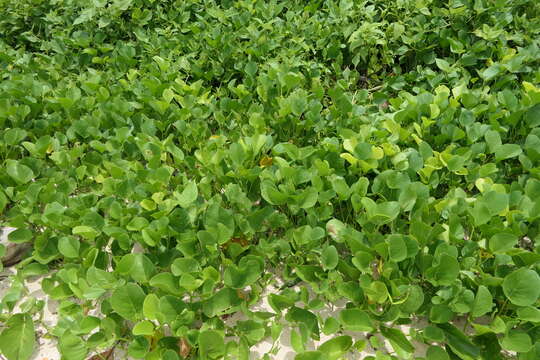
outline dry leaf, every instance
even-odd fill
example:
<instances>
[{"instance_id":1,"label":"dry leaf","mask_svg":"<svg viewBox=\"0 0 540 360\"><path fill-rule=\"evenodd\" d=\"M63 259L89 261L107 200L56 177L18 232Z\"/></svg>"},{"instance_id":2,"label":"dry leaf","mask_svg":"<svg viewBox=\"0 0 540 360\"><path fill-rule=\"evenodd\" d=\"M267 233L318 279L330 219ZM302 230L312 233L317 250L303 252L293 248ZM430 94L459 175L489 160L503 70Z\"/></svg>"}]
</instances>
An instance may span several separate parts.
<instances>
[{"instance_id":1,"label":"dry leaf","mask_svg":"<svg viewBox=\"0 0 540 360\"><path fill-rule=\"evenodd\" d=\"M94 355L87 360L113 360L114 358L113 348L110 349L99 354Z\"/></svg>"},{"instance_id":2,"label":"dry leaf","mask_svg":"<svg viewBox=\"0 0 540 360\"><path fill-rule=\"evenodd\" d=\"M247 239L242 237L243 238L237 237L233 237L230 241L234 243L238 243L239 244L243 247L250 245Z\"/></svg>"},{"instance_id":3,"label":"dry leaf","mask_svg":"<svg viewBox=\"0 0 540 360\"><path fill-rule=\"evenodd\" d=\"M178 343L179 347L179 355L184 358L187 358L191 352L191 347L190 345L185 338L181 338Z\"/></svg>"},{"instance_id":4,"label":"dry leaf","mask_svg":"<svg viewBox=\"0 0 540 360\"><path fill-rule=\"evenodd\" d=\"M249 293L245 291L243 291L240 289L238 289L237 292L238 297L244 300L249 300Z\"/></svg>"},{"instance_id":5,"label":"dry leaf","mask_svg":"<svg viewBox=\"0 0 540 360\"><path fill-rule=\"evenodd\" d=\"M262 157L259 163L260 166L263 167L267 167L272 165L273 163L273 158L271 157L266 156Z\"/></svg>"}]
</instances>

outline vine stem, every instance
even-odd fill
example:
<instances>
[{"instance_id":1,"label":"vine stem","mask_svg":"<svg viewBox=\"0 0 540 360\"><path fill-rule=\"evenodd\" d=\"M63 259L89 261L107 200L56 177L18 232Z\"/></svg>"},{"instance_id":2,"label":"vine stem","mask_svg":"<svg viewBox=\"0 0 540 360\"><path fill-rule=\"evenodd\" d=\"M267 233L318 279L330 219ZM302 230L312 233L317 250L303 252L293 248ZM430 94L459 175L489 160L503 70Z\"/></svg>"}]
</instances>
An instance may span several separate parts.
<instances>
[{"instance_id":1,"label":"vine stem","mask_svg":"<svg viewBox=\"0 0 540 360\"><path fill-rule=\"evenodd\" d=\"M379 90L383 88L385 86L383 85L380 85L376 86L372 88L367 89L368 92L374 92Z\"/></svg>"}]
</instances>

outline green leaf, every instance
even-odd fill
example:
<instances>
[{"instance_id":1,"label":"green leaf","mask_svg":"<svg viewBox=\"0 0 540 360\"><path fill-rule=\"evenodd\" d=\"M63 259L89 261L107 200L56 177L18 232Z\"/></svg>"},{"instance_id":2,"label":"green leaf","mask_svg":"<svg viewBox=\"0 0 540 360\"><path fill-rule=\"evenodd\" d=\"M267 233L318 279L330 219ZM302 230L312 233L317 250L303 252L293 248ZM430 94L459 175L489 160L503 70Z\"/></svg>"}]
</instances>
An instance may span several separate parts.
<instances>
[{"instance_id":1,"label":"green leaf","mask_svg":"<svg viewBox=\"0 0 540 360\"><path fill-rule=\"evenodd\" d=\"M8 175L15 180L18 184L25 184L31 181L35 176L33 171L28 166L24 165L19 162L14 160L8 159L6 162L6 170Z\"/></svg>"},{"instance_id":2,"label":"green leaf","mask_svg":"<svg viewBox=\"0 0 540 360\"><path fill-rule=\"evenodd\" d=\"M522 150L520 145L515 144L504 144L496 149L495 152L495 157L497 161L501 161L507 159L518 156L518 155L522 154Z\"/></svg>"},{"instance_id":3,"label":"green leaf","mask_svg":"<svg viewBox=\"0 0 540 360\"><path fill-rule=\"evenodd\" d=\"M447 254L442 254L439 261L439 264L427 270L426 275L429 281L436 285L451 285L455 281L459 274L460 267L458 262L456 258Z\"/></svg>"},{"instance_id":4,"label":"green leaf","mask_svg":"<svg viewBox=\"0 0 540 360\"><path fill-rule=\"evenodd\" d=\"M403 332L397 329L381 326L380 329L383 336L388 339L394 348L394 349L398 348L408 353L413 353L415 349L414 347L403 333Z\"/></svg>"},{"instance_id":5,"label":"green leaf","mask_svg":"<svg viewBox=\"0 0 540 360\"><path fill-rule=\"evenodd\" d=\"M145 318L152 320L157 320L161 317L159 305L160 303L158 296L155 294L148 294L145 298L143 304L143 314Z\"/></svg>"},{"instance_id":6,"label":"green leaf","mask_svg":"<svg viewBox=\"0 0 540 360\"><path fill-rule=\"evenodd\" d=\"M92 240L100 233L95 229L89 226L81 225L77 226L72 229L72 234L74 235L78 235L84 238Z\"/></svg>"},{"instance_id":7,"label":"green leaf","mask_svg":"<svg viewBox=\"0 0 540 360\"><path fill-rule=\"evenodd\" d=\"M527 307L523 307L518 309L517 312L518 318L522 320L527 321L538 323L540 323L540 309L538 309L534 307L529 306Z\"/></svg>"},{"instance_id":8,"label":"green leaf","mask_svg":"<svg viewBox=\"0 0 540 360\"><path fill-rule=\"evenodd\" d=\"M127 320L135 321L142 318L143 305L145 298L145 293L137 284L129 283L113 291L111 298L111 303L112 309Z\"/></svg>"},{"instance_id":9,"label":"green leaf","mask_svg":"<svg viewBox=\"0 0 540 360\"><path fill-rule=\"evenodd\" d=\"M471 313L472 317L479 317L486 314L490 312L493 306L493 298L490 292L486 286L480 285L478 288L476 296L473 305Z\"/></svg>"},{"instance_id":10,"label":"green leaf","mask_svg":"<svg viewBox=\"0 0 540 360\"><path fill-rule=\"evenodd\" d=\"M530 336L526 333L521 331L511 330L501 339L500 343L502 348L508 351L514 351L519 353L523 353L527 352L531 349L533 345Z\"/></svg>"},{"instance_id":11,"label":"green leaf","mask_svg":"<svg viewBox=\"0 0 540 360\"><path fill-rule=\"evenodd\" d=\"M19 229L17 229L9 233L8 238L9 241L15 243L20 243L29 242L32 240L33 236L31 230L23 228Z\"/></svg>"},{"instance_id":12,"label":"green leaf","mask_svg":"<svg viewBox=\"0 0 540 360\"><path fill-rule=\"evenodd\" d=\"M296 205L302 209L309 209L313 207L317 202L318 198L318 194L317 190L313 187L310 187L302 192L301 194L294 196L294 198Z\"/></svg>"},{"instance_id":13,"label":"green leaf","mask_svg":"<svg viewBox=\"0 0 540 360\"><path fill-rule=\"evenodd\" d=\"M502 142L500 136L498 132L493 130L490 130L486 132L484 136L489 149L491 153L495 153L495 152L502 144Z\"/></svg>"},{"instance_id":14,"label":"green leaf","mask_svg":"<svg viewBox=\"0 0 540 360\"><path fill-rule=\"evenodd\" d=\"M340 197L341 200L345 200L348 199L351 194L351 190L348 185L346 181L341 177L336 177L332 179L332 187Z\"/></svg>"},{"instance_id":15,"label":"green leaf","mask_svg":"<svg viewBox=\"0 0 540 360\"><path fill-rule=\"evenodd\" d=\"M369 299L374 302L381 304L387 300L389 296L388 289L383 281L372 281L368 287L364 287L364 290Z\"/></svg>"},{"instance_id":16,"label":"green leaf","mask_svg":"<svg viewBox=\"0 0 540 360\"><path fill-rule=\"evenodd\" d=\"M281 311L294 305L295 301L293 298L281 295L275 294L269 294L268 301L273 310L277 312L281 312Z\"/></svg>"},{"instance_id":17,"label":"green leaf","mask_svg":"<svg viewBox=\"0 0 540 360\"><path fill-rule=\"evenodd\" d=\"M296 267L296 272L298 276L298 277L304 281L309 282L316 283L320 281L323 273L324 273L321 267L320 266L308 265L300 265Z\"/></svg>"},{"instance_id":18,"label":"green leaf","mask_svg":"<svg viewBox=\"0 0 540 360\"><path fill-rule=\"evenodd\" d=\"M449 306L445 304L436 304L431 307L429 315L429 318L432 323L446 323L450 321L454 318L455 314Z\"/></svg>"},{"instance_id":19,"label":"green leaf","mask_svg":"<svg viewBox=\"0 0 540 360\"><path fill-rule=\"evenodd\" d=\"M296 355L294 359L295 360L323 360L327 359L325 354L323 352L319 351L307 351Z\"/></svg>"},{"instance_id":20,"label":"green leaf","mask_svg":"<svg viewBox=\"0 0 540 360\"><path fill-rule=\"evenodd\" d=\"M497 233L490 238L489 243L489 247L492 252L497 253L503 253L507 251L512 249L518 242L518 237L513 234L507 233Z\"/></svg>"},{"instance_id":21,"label":"green leaf","mask_svg":"<svg viewBox=\"0 0 540 360\"><path fill-rule=\"evenodd\" d=\"M330 270L334 269L337 265L339 260L339 256L336 248L332 245L330 245L323 250L321 254L321 259L322 265L325 270Z\"/></svg>"},{"instance_id":22,"label":"green leaf","mask_svg":"<svg viewBox=\"0 0 540 360\"><path fill-rule=\"evenodd\" d=\"M145 356L148 352L150 348L150 344L146 337L140 336L138 336L133 338L133 339L129 345L128 350L128 355L137 358L144 358Z\"/></svg>"},{"instance_id":23,"label":"green leaf","mask_svg":"<svg viewBox=\"0 0 540 360\"><path fill-rule=\"evenodd\" d=\"M524 120L527 122L528 126L532 128L536 126L540 125L540 104L536 104L536 105L529 108L526 112L524 116Z\"/></svg>"},{"instance_id":24,"label":"green leaf","mask_svg":"<svg viewBox=\"0 0 540 360\"><path fill-rule=\"evenodd\" d=\"M288 195L284 194L278 190L275 184L269 180L262 181L260 186L261 194L264 200L273 205L281 205L285 204L288 199Z\"/></svg>"},{"instance_id":25,"label":"green leaf","mask_svg":"<svg viewBox=\"0 0 540 360\"><path fill-rule=\"evenodd\" d=\"M437 67L441 70L445 72L450 72L451 70L451 68L448 62L442 59L438 58L435 59L435 60Z\"/></svg>"},{"instance_id":26,"label":"green leaf","mask_svg":"<svg viewBox=\"0 0 540 360\"><path fill-rule=\"evenodd\" d=\"M388 249L390 260L397 262L404 261L407 257L407 247L402 235L394 234L387 238L388 245Z\"/></svg>"},{"instance_id":27,"label":"green leaf","mask_svg":"<svg viewBox=\"0 0 540 360\"><path fill-rule=\"evenodd\" d=\"M339 330L340 324L334 317L329 317L325 320L324 325L322 330L325 335L330 335L335 333Z\"/></svg>"},{"instance_id":28,"label":"green leaf","mask_svg":"<svg viewBox=\"0 0 540 360\"><path fill-rule=\"evenodd\" d=\"M176 258L171 265L171 271L175 276L179 276L185 273L192 273L200 271L200 265L198 261L193 258Z\"/></svg>"},{"instance_id":29,"label":"green leaf","mask_svg":"<svg viewBox=\"0 0 540 360\"><path fill-rule=\"evenodd\" d=\"M164 291L170 294L176 295L180 295L181 291L179 287L179 281L171 273L167 272L161 272L152 277L149 282L149 285L156 288ZM199 286L195 287L196 288Z\"/></svg>"},{"instance_id":30,"label":"green leaf","mask_svg":"<svg viewBox=\"0 0 540 360\"><path fill-rule=\"evenodd\" d=\"M474 223L477 227L486 223L490 220L492 216L490 208L485 202L480 202L482 201L477 200L474 205L473 209L468 208L474 220Z\"/></svg>"},{"instance_id":31,"label":"green leaf","mask_svg":"<svg viewBox=\"0 0 540 360\"><path fill-rule=\"evenodd\" d=\"M400 207L399 203L395 201L385 202L377 204L372 200L368 198L362 198L361 202L365 208L369 221L379 225L385 224L391 222L396 219L400 212Z\"/></svg>"},{"instance_id":32,"label":"green leaf","mask_svg":"<svg viewBox=\"0 0 540 360\"><path fill-rule=\"evenodd\" d=\"M400 310L405 313L413 313L421 307L424 302L424 294L421 287L417 285L409 285L406 290L407 296L406 300L403 303L399 305Z\"/></svg>"},{"instance_id":33,"label":"green leaf","mask_svg":"<svg viewBox=\"0 0 540 360\"><path fill-rule=\"evenodd\" d=\"M140 231L147 227L149 223L147 219L143 217L135 217L126 225L126 229L130 231Z\"/></svg>"},{"instance_id":34,"label":"green leaf","mask_svg":"<svg viewBox=\"0 0 540 360\"><path fill-rule=\"evenodd\" d=\"M200 279L195 278L194 276L188 273L187 273L180 275L179 285L183 288L191 292L192 292L197 289L202 285L203 281ZM162 274L158 274L158 276L160 275Z\"/></svg>"},{"instance_id":35,"label":"green leaf","mask_svg":"<svg viewBox=\"0 0 540 360\"><path fill-rule=\"evenodd\" d=\"M266 327L265 325L257 321L251 320L244 321L238 321L236 324L236 330L244 334L249 343L257 343L261 341L265 337Z\"/></svg>"},{"instance_id":36,"label":"green leaf","mask_svg":"<svg viewBox=\"0 0 540 360\"><path fill-rule=\"evenodd\" d=\"M503 67L499 64L495 64L491 66L482 71L480 75L486 81L492 80L494 78L498 75L499 75Z\"/></svg>"},{"instance_id":37,"label":"green leaf","mask_svg":"<svg viewBox=\"0 0 540 360\"><path fill-rule=\"evenodd\" d=\"M0 190L0 214L3 213L3 212L6 207L8 203L8 199L5 195L3 191Z\"/></svg>"},{"instance_id":38,"label":"green leaf","mask_svg":"<svg viewBox=\"0 0 540 360\"><path fill-rule=\"evenodd\" d=\"M201 360L214 359L218 359L222 357L225 353L225 345L223 336L217 331L213 330L206 330L199 333L198 337L199 353Z\"/></svg>"},{"instance_id":39,"label":"green leaf","mask_svg":"<svg viewBox=\"0 0 540 360\"><path fill-rule=\"evenodd\" d=\"M239 267L235 265L231 265L225 269L223 277L225 285L236 289L240 289L250 285L257 281L261 274L262 269L259 262L253 260L249 260Z\"/></svg>"},{"instance_id":40,"label":"green leaf","mask_svg":"<svg viewBox=\"0 0 540 360\"><path fill-rule=\"evenodd\" d=\"M442 329L432 325L429 325L424 328L423 333L424 338L425 338L430 341L437 342L443 342L445 339L445 335Z\"/></svg>"},{"instance_id":41,"label":"green leaf","mask_svg":"<svg viewBox=\"0 0 540 360\"><path fill-rule=\"evenodd\" d=\"M293 329L290 333L290 342L293 349L297 352L304 352L305 349L304 342L300 333Z\"/></svg>"},{"instance_id":42,"label":"green leaf","mask_svg":"<svg viewBox=\"0 0 540 360\"><path fill-rule=\"evenodd\" d=\"M295 115L299 116L304 112L306 111L307 107L307 93L305 90L301 89L296 89L288 98L290 102L292 111Z\"/></svg>"},{"instance_id":43,"label":"green leaf","mask_svg":"<svg viewBox=\"0 0 540 360\"><path fill-rule=\"evenodd\" d=\"M154 333L154 327L153 323L147 320L145 320L135 324L135 325L132 330L132 333L137 336L139 335L152 336Z\"/></svg>"},{"instance_id":44,"label":"green leaf","mask_svg":"<svg viewBox=\"0 0 540 360\"><path fill-rule=\"evenodd\" d=\"M374 330L373 324L369 316L366 312L359 309L345 309L340 312L339 316L339 320L345 330L356 331L367 331L369 332Z\"/></svg>"},{"instance_id":45,"label":"green leaf","mask_svg":"<svg viewBox=\"0 0 540 360\"><path fill-rule=\"evenodd\" d=\"M182 208L186 208L188 207L197 199L198 195L198 189L196 184L194 181L190 181L185 187L181 194L175 192L175 198L178 202L178 203Z\"/></svg>"},{"instance_id":46,"label":"green leaf","mask_svg":"<svg viewBox=\"0 0 540 360\"><path fill-rule=\"evenodd\" d=\"M305 324L310 333L312 338L319 341L319 331L318 320L316 316L310 311L293 306L288 312L286 316L287 320L301 323Z\"/></svg>"},{"instance_id":47,"label":"green leaf","mask_svg":"<svg viewBox=\"0 0 540 360\"><path fill-rule=\"evenodd\" d=\"M156 209L156 203L153 201L149 199L145 199L141 201L140 204L142 208L148 211L152 211Z\"/></svg>"},{"instance_id":48,"label":"green leaf","mask_svg":"<svg viewBox=\"0 0 540 360\"><path fill-rule=\"evenodd\" d=\"M95 267L91 266L88 270L86 274L86 278L90 284L95 285L106 288L109 288L115 284L116 278L113 273L102 270Z\"/></svg>"},{"instance_id":49,"label":"green leaf","mask_svg":"<svg viewBox=\"0 0 540 360\"><path fill-rule=\"evenodd\" d=\"M6 131L5 131L4 135L4 139L6 143L6 144L11 146L19 144L21 141L25 139L28 134L25 130L18 128L13 128Z\"/></svg>"},{"instance_id":50,"label":"green leaf","mask_svg":"<svg viewBox=\"0 0 540 360\"><path fill-rule=\"evenodd\" d=\"M448 354L443 348L436 346L429 346L426 352L426 360L450 360L450 356Z\"/></svg>"},{"instance_id":51,"label":"green leaf","mask_svg":"<svg viewBox=\"0 0 540 360\"><path fill-rule=\"evenodd\" d=\"M484 195L482 200L488 205L489 211L491 215L496 215L505 210L508 206L509 198L507 194L499 193L495 191L487 191Z\"/></svg>"},{"instance_id":52,"label":"green leaf","mask_svg":"<svg viewBox=\"0 0 540 360\"><path fill-rule=\"evenodd\" d=\"M347 335L342 335L344 336L339 336L331 339L325 342L318 347L318 351L324 354L324 358L330 360L337 360L346 353L351 348L352 344L352 338Z\"/></svg>"},{"instance_id":53,"label":"green leaf","mask_svg":"<svg viewBox=\"0 0 540 360\"><path fill-rule=\"evenodd\" d=\"M76 238L68 236L67 236L60 238L60 239L58 243L58 249L62 255L68 258L77 258L79 255L80 243Z\"/></svg>"},{"instance_id":54,"label":"green leaf","mask_svg":"<svg viewBox=\"0 0 540 360\"><path fill-rule=\"evenodd\" d=\"M30 358L34 351L35 343L35 333L33 320L29 314L23 313L9 316L4 328L0 336L0 350L7 360L26 360Z\"/></svg>"},{"instance_id":55,"label":"green leaf","mask_svg":"<svg viewBox=\"0 0 540 360\"><path fill-rule=\"evenodd\" d=\"M84 341L79 337L68 332L60 336L59 343L59 348L60 352L65 359L81 360L85 359L88 351L87 347Z\"/></svg>"},{"instance_id":56,"label":"green leaf","mask_svg":"<svg viewBox=\"0 0 540 360\"><path fill-rule=\"evenodd\" d=\"M128 275L138 282L145 283L149 282L151 278L155 275L156 271L154 264L146 255L139 253L131 253L133 254L128 254L122 257L117 266L116 269L120 274L124 275Z\"/></svg>"},{"instance_id":57,"label":"green leaf","mask_svg":"<svg viewBox=\"0 0 540 360\"><path fill-rule=\"evenodd\" d=\"M160 315L165 323L171 323L178 319L178 316L182 314L186 308L185 304L179 297L169 295L161 296L159 303ZM186 311L185 315L190 315L189 311Z\"/></svg>"},{"instance_id":58,"label":"green leaf","mask_svg":"<svg viewBox=\"0 0 540 360\"><path fill-rule=\"evenodd\" d=\"M505 277L502 285L504 294L513 304L521 306L529 306L534 304L540 296L540 276L535 271L524 268L521 268L514 271Z\"/></svg>"},{"instance_id":59,"label":"green leaf","mask_svg":"<svg viewBox=\"0 0 540 360\"><path fill-rule=\"evenodd\" d=\"M211 317L222 315L232 308L239 305L243 301L239 297L237 291L230 288L223 288L208 299L203 302L202 311L206 316Z\"/></svg>"},{"instance_id":60,"label":"green leaf","mask_svg":"<svg viewBox=\"0 0 540 360\"><path fill-rule=\"evenodd\" d=\"M448 323L443 324L436 325L443 330L445 334L448 344L454 353L455 353L463 359L469 359L473 360L479 358L480 352L479 348L471 342L469 338L458 329L454 326Z\"/></svg>"}]
</instances>

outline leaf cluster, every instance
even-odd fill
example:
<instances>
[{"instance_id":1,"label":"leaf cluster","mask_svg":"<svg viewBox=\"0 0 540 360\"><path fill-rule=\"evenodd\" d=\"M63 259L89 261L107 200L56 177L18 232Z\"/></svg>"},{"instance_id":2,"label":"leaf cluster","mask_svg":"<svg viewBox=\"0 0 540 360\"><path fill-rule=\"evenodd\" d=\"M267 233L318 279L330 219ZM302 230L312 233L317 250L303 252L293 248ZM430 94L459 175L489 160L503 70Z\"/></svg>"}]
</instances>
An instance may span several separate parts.
<instances>
[{"instance_id":1,"label":"leaf cluster","mask_svg":"<svg viewBox=\"0 0 540 360\"><path fill-rule=\"evenodd\" d=\"M249 348L267 338L275 343L265 359L276 352L282 326L292 326L291 343L299 360L339 359L349 352L362 351L368 341L353 342L349 332L377 334L387 339L394 351L388 353L375 335L368 340L378 359L415 358L412 339L428 344L427 359L502 359L509 351L524 360L540 357L540 15L540 4L533 0L268 1L256 0L91 0L0 0L0 57L0 226L17 228L7 238L11 243L33 243L32 255L21 264L0 304L0 352L10 360L28 359L35 340L33 315L40 311L40 303L25 302L20 313L13 311L25 293L25 278L44 275L42 290L59 304L59 323L51 330L63 358L78 360L122 343L134 359L249 359ZM424 317L429 325L405 336L396 326ZM345 300L347 305L336 317L321 315L320 309ZM322 334L335 336L314 349L305 345ZM267 299L272 311L257 311L252 305ZM470 330L467 334L452 324L464 317ZM238 312L245 317L231 324L229 317Z\"/></svg>"}]
</instances>

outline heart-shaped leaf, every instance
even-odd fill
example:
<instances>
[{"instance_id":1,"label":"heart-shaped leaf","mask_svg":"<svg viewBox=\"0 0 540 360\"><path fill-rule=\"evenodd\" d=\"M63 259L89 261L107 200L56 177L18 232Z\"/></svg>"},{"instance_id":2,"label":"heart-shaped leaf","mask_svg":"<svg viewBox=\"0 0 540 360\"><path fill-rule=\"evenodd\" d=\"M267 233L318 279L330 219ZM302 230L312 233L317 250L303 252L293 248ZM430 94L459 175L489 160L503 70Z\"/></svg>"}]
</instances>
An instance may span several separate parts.
<instances>
[{"instance_id":1,"label":"heart-shaped leaf","mask_svg":"<svg viewBox=\"0 0 540 360\"><path fill-rule=\"evenodd\" d=\"M8 360L25 360L29 359L34 351L35 341L35 333L33 320L29 314L23 313L21 314L15 314L9 317L3 330L0 335L0 351L6 356Z\"/></svg>"},{"instance_id":2,"label":"heart-shaped leaf","mask_svg":"<svg viewBox=\"0 0 540 360\"><path fill-rule=\"evenodd\" d=\"M504 293L513 304L521 306L529 306L535 303L540 296L540 276L535 271L523 268L514 271L505 277L502 285Z\"/></svg>"}]
</instances>

